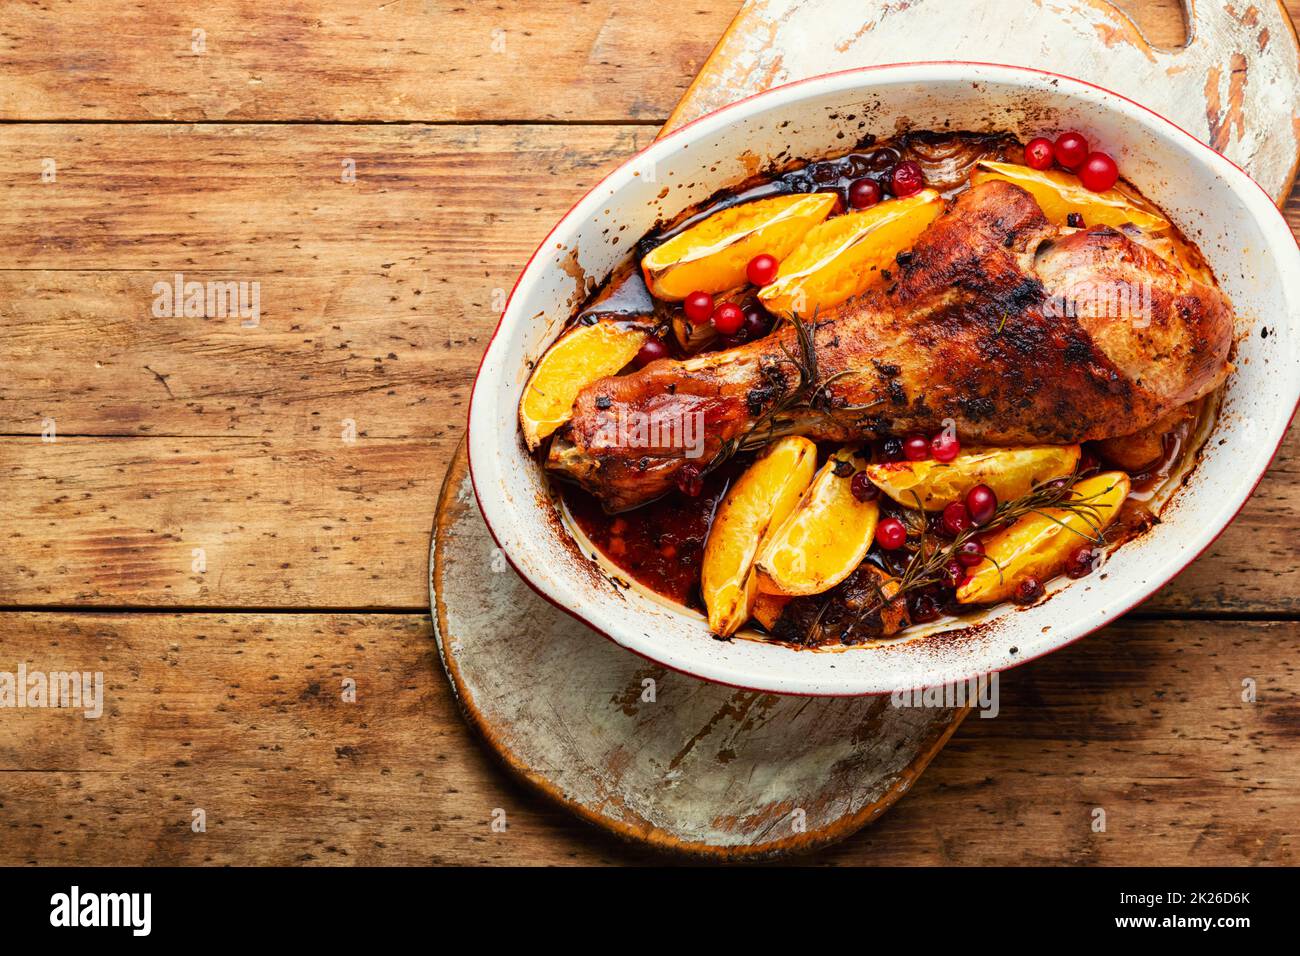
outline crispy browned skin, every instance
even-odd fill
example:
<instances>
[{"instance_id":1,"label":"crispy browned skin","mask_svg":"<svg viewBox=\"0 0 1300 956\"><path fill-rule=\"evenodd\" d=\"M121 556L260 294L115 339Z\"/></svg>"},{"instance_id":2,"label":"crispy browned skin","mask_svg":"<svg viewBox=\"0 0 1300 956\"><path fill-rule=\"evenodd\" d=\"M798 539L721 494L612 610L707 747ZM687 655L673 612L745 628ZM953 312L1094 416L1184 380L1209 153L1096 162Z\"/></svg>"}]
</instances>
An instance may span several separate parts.
<instances>
[{"instance_id":1,"label":"crispy browned skin","mask_svg":"<svg viewBox=\"0 0 1300 956\"><path fill-rule=\"evenodd\" d=\"M821 389L817 407L800 406L781 415L781 431L823 440L847 440L938 429L950 418L964 441L975 444L1067 443L1130 434L1217 387L1227 374L1233 326L1231 305L1217 289L1194 281L1148 246L1114 229L1059 230L1048 223L1029 194L1008 182L992 181L963 192L919 240L888 288L851 301L816 323L815 338L819 382L848 371ZM774 405L800 396L798 370L785 353L800 355L794 328L788 325L759 342L682 361L661 360L633 374L602 379L580 392L570 424L555 436L546 467L585 486L612 512L633 507L669 491L686 458L683 447L629 442L617 423L648 415L662 421L702 415L705 441L696 465L706 465L726 443L765 433Z\"/></svg>"}]
</instances>

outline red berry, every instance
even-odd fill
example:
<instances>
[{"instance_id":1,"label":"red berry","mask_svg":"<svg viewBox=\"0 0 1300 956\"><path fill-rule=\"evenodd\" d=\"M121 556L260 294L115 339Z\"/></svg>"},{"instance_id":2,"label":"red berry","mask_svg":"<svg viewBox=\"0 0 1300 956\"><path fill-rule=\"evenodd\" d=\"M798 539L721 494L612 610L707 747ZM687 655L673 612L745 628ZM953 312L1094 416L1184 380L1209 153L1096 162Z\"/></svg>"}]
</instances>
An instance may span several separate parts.
<instances>
[{"instance_id":1,"label":"red berry","mask_svg":"<svg viewBox=\"0 0 1300 956\"><path fill-rule=\"evenodd\" d=\"M895 166L891 174L891 191L897 197L903 198L919 192L925 185L924 174L919 164L913 161L904 161Z\"/></svg>"},{"instance_id":2,"label":"red berry","mask_svg":"<svg viewBox=\"0 0 1300 956\"><path fill-rule=\"evenodd\" d=\"M896 437L889 437L882 441L880 447L880 460L883 462L895 462L902 461L904 457L903 443L902 440Z\"/></svg>"},{"instance_id":3,"label":"red berry","mask_svg":"<svg viewBox=\"0 0 1300 956\"><path fill-rule=\"evenodd\" d=\"M699 467L691 463L687 463L680 469L675 477L676 486L683 494L689 497L698 497L703 491L703 475Z\"/></svg>"},{"instance_id":4,"label":"red berry","mask_svg":"<svg viewBox=\"0 0 1300 956\"><path fill-rule=\"evenodd\" d=\"M1043 584L1037 577L1029 576L1019 580L1016 588L1014 599L1018 604L1031 604L1040 598L1044 592Z\"/></svg>"},{"instance_id":5,"label":"red berry","mask_svg":"<svg viewBox=\"0 0 1300 956\"><path fill-rule=\"evenodd\" d=\"M882 520L877 524L875 536L876 543L884 550L895 550L903 546L907 537L906 528L898 518L889 517Z\"/></svg>"},{"instance_id":6,"label":"red berry","mask_svg":"<svg viewBox=\"0 0 1300 956\"><path fill-rule=\"evenodd\" d=\"M1089 152L1089 146L1087 141L1078 131L1069 131L1058 137L1054 146L1054 152L1057 163L1067 170L1076 171L1084 164Z\"/></svg>"},{"instance_id":7,"label":"red berry","mask_svg":"<svg viewBox=\"0 0 1300 956\"><path fill-rule=\"evenodd\" d=\"M770 331L770 319L762 309L755 307L745 310L745 321L743 333L747 339L752 340L764 337Z\"/></svg>"},{"instance_id":8,"label":"red berry","mask_svg":"<svg viewBox=\"0 0 1300 956\"><path fill-rule=\"evenodd\" d=\"M1054 149L1051 140L1044 137L1038 137L1029 141L1025 147L1025 165L1037 170L1045 170L1050 168L1054 161Z\"/></svg>"},{"instance_id":9,"label":"red berry","mask_svg":"<svg viewBox=\"0 0 1300 956\"><path fill-rule=\"evenodd\" d=\"M1095 552L1091 546L1083 545L1075 550L1068 558L1065 569L1067 576L1073 579L1081 578L1090 574L1094 568Z\"/></svg>"},{"instance_id":10,"label":"red berry","mask_svg":"<svg viewBox=\"0 0 1300 956\"><path fill-rule=\"evenodd\" d=\"M904 439L902 447L903 454L906 459L912 461L920 461L928 459L931 455L930 442L921 434L911 434Z\"/></svg>"},{"instance_id":11,"label":"red berry","mask_svg":"<svg viewBox=\"0 0 1300 956\"><path fill-rule=\"evenodd\" d=\"M714 308L713 299L709 293L701 291L696 291L687 296L683 304L684 311L688 319L693 323L697 325L705 323L712 316Z\"/></svg>"},{"instance_id":12,"label":"red berry","mask_svg":"<svg viewBox=\"0 0 1300 956\"><path fill-rule=\"evenodd\" d=\"M982 526L989 522L994 516L998 505L996 494L987 485L981 484L975 486L968 491L965 497L965 504L974 526Z\"/></svg>"},{"instance_id":13,"label":"red berry","mask_svg":"<svg viewBox=\"0 0 1300 956\"><path fill-rule=\"evenodd\" d=\"M879 202L882 197L882 191L880 185L875 181L869 178L864 178L853 182L848 191L849 204L856 209L867 208Z\"/></svg>"},{"instance_id":14,"label":"red berry","mask_svg":"<svg viewBox=\"0 0 1300 956\"><path fill-rule=\"evenodd\" d=\"M981 541L977 538L973 537L964 541L957 549L957 561L965 567L974 567L980 564L984 559L985 551Z\"/></svg>"},{"instance_id":15,"label":"red berry","mask_svg":"<svg viewBox=\"0 0 1300 956\"><path fill-rule=\"evenodd\" d=\"M1112 188L1118 179L1118 168L1113 158L1102 152L1092 152L1087 157L1078 174L1081 182L1088 189L1094 192L1103 192Z\"/></svg>"},{"instance_id":16,"label":"red berry","mask_svg":"<svg viewBox=\"0 0 1300 956\"><path fill-rule=\"evenodd\" d=\"M649 337L633 359L633 363L639 368L643 367L653 361L669 357L669 350L663 341L655 337Z\"/></svg>"},{"instance_id":17,"label":"red berry","mask_svg":"<svg viewBox=\"0 0 1300 956\"><path fill-rule=\"evenodd\" d=\"M943 510L941 519L943 531L954 537L971 527L971 518L963 502L951 502Z\"/></svg>"},{"instance_id":18,"label":"red berry","mask_svg":"<svg viewBox=\"0 0 1300 956\"><path fill-rule=\"evenodd\" d=\"M719 333L726 336L735 335L745 322L745 315L741 307L733 303L721 303L714 311L712 317L712 323Z\"/></svg>"},{"instance_id":19,"label":"red berry","mask_svg":"<svg viewBox=\"0 0 1300 956\"><path fill-rule=\"evenodd\" d=\"M766 286L776 279L779 268L779 264L776 258L765 253L753 257L747 265L747 278L754 286Z\"/></svg>"},{"instance_id":20,"label":"red berry","mask_svg":"<svg viewBox=\"0 0 1300 956\"><path fill-rule=\"evenodd\" d=\"M852 476L850 490L855 499L864 503L874 500L879 496L879 490L864 471L858 471Z\"/></svg>"},{"instance_id":21,"label":"red berry","mask_svg":"<svg viewBox=\"0 0 1300 956\"><path fill-rule=\"evenodd\" d=\"M945 581L947 585L955 590L962 584L966 577L966 571L964 565L958 560L952 560L945 566L944 573Z\"/></svg>"},{"instance_id":22,"label":"red berry","mask_svg":"<svg viewBox=\"0 0 1300 956\"><path fill-rule=\"evenodd\" d=\"M945 431L936 434L929 444L933 457L940 462L950 462L959 454L961 447L957 437L949 432Z\"/></svg>"}]
</instances>

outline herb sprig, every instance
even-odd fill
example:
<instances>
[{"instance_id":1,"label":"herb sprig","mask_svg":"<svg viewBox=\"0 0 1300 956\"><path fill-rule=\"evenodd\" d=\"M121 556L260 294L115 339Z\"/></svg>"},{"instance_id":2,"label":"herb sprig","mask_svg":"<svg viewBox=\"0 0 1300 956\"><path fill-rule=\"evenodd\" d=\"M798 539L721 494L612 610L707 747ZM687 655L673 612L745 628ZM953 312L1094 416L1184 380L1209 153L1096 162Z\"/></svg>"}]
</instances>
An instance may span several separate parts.
<instances>
[{"instance_id":1,"label":"herb sprig","mask_svg":"<svg viewBox=\"0 0 1300 956\"><path fill-rule=\"evenodd\" d=\"M860 372L861 368L844 369L825 378L821 376L816 342L817 314L815 309L810 320L805 321L792 311L783 317L777 331L786 324L792 325L795 331L797 355L782 342L777 344L786 358L765 365L761 370L773 389L786 390L785 376L780 367L787 365L794 366L797 378L794 388L761 413L744 432L723 442L717 453L703 471L708 474L739 452L758 449L787 434L797 425L798 417L795 413L805 411L829 413L832 409L829 387L842 378ZM834 406L836 412L865 412L882 403L882 398L863 404Z\"/></svg>"},{"instance_id":2,"label":"herb sprig","mask_svg":"<svg viewBox=\"0 0 1300 956\"><path fill-rule=\"evenodd\" d=\"M1070 476L1037 485L1023 496L1000 503L991 519L982 526L965 529L949 540L941 539L929 530L928 520L919 498L913 493L916 504L915 514L907 514L908 536L906 546L909 558L892 594L887 597L878 581L873 580L875 595L842 630L847 633L892 602L905 599L908 593L943 583L947 576L947 565L957 559L963 544L979 535L1007 528L1026 515L1035 514L1045 517L1094 545L1105 545L1104 519L1095 501L1111 489L1106 488L1089 495L1075 497L1075 486L1082 476L1076 472ZM828 596L818 611L810 631L814 639L820 638L821 621L832 601ZM1092 534L1087 534L1050 512L1063 511L1080 518ZM982 559L994 564L1002 580L1002 566L985 554Z\"/></svg>"}]
</instances>

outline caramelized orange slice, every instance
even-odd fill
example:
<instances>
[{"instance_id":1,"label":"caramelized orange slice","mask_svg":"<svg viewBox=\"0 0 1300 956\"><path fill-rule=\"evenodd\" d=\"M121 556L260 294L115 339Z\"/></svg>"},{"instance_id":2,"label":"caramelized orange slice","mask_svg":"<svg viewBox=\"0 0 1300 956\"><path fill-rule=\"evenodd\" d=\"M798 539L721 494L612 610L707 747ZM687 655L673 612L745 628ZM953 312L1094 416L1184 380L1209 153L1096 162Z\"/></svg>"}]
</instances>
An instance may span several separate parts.
<instances>
[{"instance_id":1,"label":"caramelized orange slice","mask_svg":"<svg viewBox=\"0 0 1300 956\"><path fill-rule=\"evenodd\" d=\"M990 180L1006 180L1023 188L1032 195L1049 221L1059 225L1067 225L1068 215L1073 212L1081 214L1086 226L1105 225L1117 227L1130 222L1145 232L1156 232L1170 229L1170 223L1143 199L1120 186L1101 192L1093 192L1084 187L1075 174L1056 170L1036 170L1024 165L981 160L970 178L972 186Z\"/></svg>"},{"instance_id":2,"label":"caramelized orange slice","mask_svg":"<svg viewBox=\"0 0 1300 956\"><path fill-rule=\"evenodd\" d=\"M1115 519L1130 489L1130 480L1125 473L1116 471L1101 474L1078 482L1073 488L1073 499L1086 501L1095 511L1085 515L1066 509L1052 509L1041 514L1027 515L1009 527L983 539L986 558L956 592L959 603L976 604L996 603L1012 596L1019 582L1032 575L1043 583L1062 572L1070 555L1080 547L1089 543Z\"/></svg>"},{"instance_id":3,"label":"caramelized orange slice","mask_svg":"<svg viewBox=\"0 0 1300 956\"><path fill-rule=\"evenodd\" d=\"M759 591L794 596L819 594L835 586L856 569L866 555L873 540L879 511L877 501L861 502L850 491L856 445L836 451L820 470L792 512L771 536L759 554L756 563ZM836 475L837 467L847 473Z\"/></svg>"},{"instance_id":4,"label":"caramelized orange slice","mask_svg":"<svg viewBox=\"0 0 1300 956\"><path fill-rule=\"evenodd\" d=\"M833 192L777 196L745 203L717 212L655 248L644 257L641 263L648 289L659 299L681 301L694 291L717 293L743 285L746 281L746 267L754 256L765 252L780 260L792 252L811 228L826 219L839 201Z\"/></svg>"},{"instance_id":5,"label":"caramelized orange slice","mask_svg":"<svg viewBox=\"0 0 1300 956\"><path fill-rule=\"evenodd\" d=\"M784 521L812 480L816 464L816 446L803 437L786 437L778 440L735 481L719 507L706 542L702 565L701 586L710 628L715 634L726 636L732 634L751 617L758 590L753 565L767 535Z\"/></svg>"},{"instance_id":6,"label":"caramelized orange slice","mask_svg":"<svg viewBox=\"0 0 1300 956\"><path fill-rule=\"evenodd\" d=\"M756 596L752 612L752 617L771 633L783 612L785 605L792 599L786 596L760 592Z\"/></svg>"},{"instance_id":7,"label":"caramelized orange slice","mask_svg":"<svg viewBox=\"0 0 1300 956\"><path fill-rule=\"evenodd\" d=\"M798 248L782 262L776 280L759 291L759 297L768 310L775 313L793 312L807 316L819 309L830 308L882 282L882 271L893 267L898 253L910 249L918 237L942 211L944 201L935 190L926 189L910 197L883 202L864 210L835 217L810 230Z\"/></svg>"},{"instance_id":8,"label":"caramelized orange slice","mask_svg":"<svg viewBox=\"0 0 1300 956\"><path fill-rule=\"evenodd\" d=\"M889 462L866 465L864 469L871 481L893 500L907 507L939 511L949 503L961 499L971 487L982 483L992 488L1000 502L1021 497L1038 484L1071 474L1079 461L1081 450L1079 445L1044 445L1012 448L963 451L947 463L934 460Z\"/></svg>"},{"instance_id":9,"label":"caramelized orange slice","mask_svg":"<svg viewBox=\"0 0 1300 956\"><path fill-rule=\"evenodd\" d=\"M569 420L578 393L586 385L620 371L632 360L649 336L646 331L611 321L600 321L592 325L579 325L563 335L541 358L525 388L519 407L519 420L528 448L534 451L544 439Z\"/></svg>"}]
</instances>

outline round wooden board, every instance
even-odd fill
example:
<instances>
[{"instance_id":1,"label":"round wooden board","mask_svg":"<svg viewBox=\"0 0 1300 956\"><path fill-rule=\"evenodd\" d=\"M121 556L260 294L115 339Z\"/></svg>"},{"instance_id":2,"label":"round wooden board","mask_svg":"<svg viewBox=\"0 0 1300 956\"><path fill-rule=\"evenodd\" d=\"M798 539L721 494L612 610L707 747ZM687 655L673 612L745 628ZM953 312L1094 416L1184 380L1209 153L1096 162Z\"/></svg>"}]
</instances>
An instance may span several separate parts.
<instances>
[{"instance_id":1,"label":"round wooden board","mask_svg":"<svg viewBox=\"0 0 1300 956\"><path fill-rule=\"evenodd\" d=\"M619 647L536 594L509 567L488 532L473 496L463 440L448 470L439 499L430 562L432 609L441 659L466 717L512 772L584 818L618 834L666 850L722 859L761 858L819 846L844 838L880 814L908 789L965 716L965 709L894 708L887 697L844 699L787 697L712 684L668 670Z\"/></svg>"}]
</instances>

